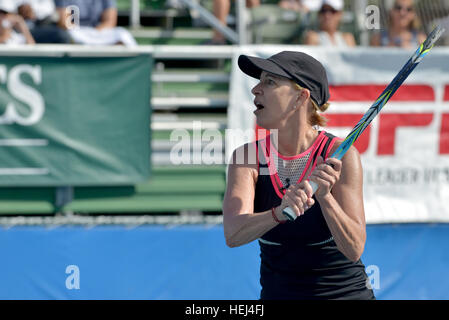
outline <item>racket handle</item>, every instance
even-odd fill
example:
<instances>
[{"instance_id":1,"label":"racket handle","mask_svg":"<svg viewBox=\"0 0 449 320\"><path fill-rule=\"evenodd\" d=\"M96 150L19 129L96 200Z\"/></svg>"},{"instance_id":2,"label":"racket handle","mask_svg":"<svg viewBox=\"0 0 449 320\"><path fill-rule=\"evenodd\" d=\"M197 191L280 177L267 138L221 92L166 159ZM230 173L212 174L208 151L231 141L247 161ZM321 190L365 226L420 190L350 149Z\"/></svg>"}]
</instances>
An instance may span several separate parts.
<instances>
[{"instance_id":1,"label":"racket handle","mask_svg":"<svg viewBox=\"0 0 449 320\"><path fill-rule=\"evenodd\" d=\"M285 207L287 208L284 208L282 213L286 216L289 220L294 221L297 217L295 213L290 207ZM312 188L313 194L312 192L312 196L316 191L318 189L318 185L313 181L309 181L311 180L308 181Z\"/></svg>"}]
</instances>

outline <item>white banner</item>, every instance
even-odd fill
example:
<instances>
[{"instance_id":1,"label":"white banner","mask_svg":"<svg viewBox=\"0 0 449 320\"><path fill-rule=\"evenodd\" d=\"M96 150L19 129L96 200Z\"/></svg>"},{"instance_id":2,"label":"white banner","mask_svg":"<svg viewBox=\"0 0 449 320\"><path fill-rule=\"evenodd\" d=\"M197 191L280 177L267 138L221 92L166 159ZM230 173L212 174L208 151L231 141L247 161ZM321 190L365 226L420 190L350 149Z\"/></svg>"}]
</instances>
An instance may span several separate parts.
<instances>
[{"instance_id":1,"label":"white banner","mask_svg":"<svg viewBox=\"0 0 449 320\"><path fill-rule=\"evenodd\" d=\"M361 154L364 173L364 198L367 223L418 222L449 222L449 208L446 204L449 199L449 48L434 48L417 67L355 144ZM231 78L230 103L228 111L228 128L244 130L255 128L255 121L252 88L258 81L246 75L238 69L237 60L241 53L265 58L284 50L302 51L309 54L322 62L328 73L331 97L331 105L326 114L329 121L325 130L338 136L344 138L411 56L414 50L358 48L345 50L300 46L247 46L235 51ZM239 139L227 139L226 152L227 158L237 146L250 141L250 137L243 137Z\"/></svg>"}]
</instances>

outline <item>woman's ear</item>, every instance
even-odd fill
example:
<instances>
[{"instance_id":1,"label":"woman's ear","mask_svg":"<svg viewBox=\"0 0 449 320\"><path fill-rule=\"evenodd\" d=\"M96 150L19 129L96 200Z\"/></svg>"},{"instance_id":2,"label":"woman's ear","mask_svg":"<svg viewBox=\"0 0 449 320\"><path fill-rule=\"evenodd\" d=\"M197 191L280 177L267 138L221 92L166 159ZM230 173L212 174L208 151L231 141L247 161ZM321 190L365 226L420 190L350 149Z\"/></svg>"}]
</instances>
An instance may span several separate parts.
<instances>
[{"instance_id":1,"label":"woman's ear","mask_svg":"<svg viewBox=\"0 0 449 320\"><path fill-rule=\"evenodd\" d=\"M297 100L298 104L300 102L302 103L308 99L310 98L310 92L309 90L304 88L304 89L301 90L298 95Z\"/></svg>"}]
</instances>

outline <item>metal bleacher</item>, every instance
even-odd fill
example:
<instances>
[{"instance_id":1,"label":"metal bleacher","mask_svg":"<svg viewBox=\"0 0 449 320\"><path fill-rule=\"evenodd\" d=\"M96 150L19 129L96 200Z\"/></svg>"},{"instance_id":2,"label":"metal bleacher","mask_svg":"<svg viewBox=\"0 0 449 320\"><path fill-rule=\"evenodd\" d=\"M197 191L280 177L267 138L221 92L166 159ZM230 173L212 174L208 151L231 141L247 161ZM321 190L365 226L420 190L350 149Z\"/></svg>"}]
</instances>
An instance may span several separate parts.
<instances>
[{"instance_id":1,"label":"metal bleacher","mask_svg":"<svg viewBox=\"0 0 449 320\"><path fill-rule=\"evenodd\" d=\"M118 8L119 24L127 26L139 44L144 45L196 45L212 37L212 32L211 28L205 27L192 27L192 18L190 13L186 7L174 2L179 0L173 0L170 6L170 1L160 0L139 0L138 19L134 18L137 21L132 21L132 12L133 10L131 0L118 0L117 3Z\"/></svg>"}]
</instances>

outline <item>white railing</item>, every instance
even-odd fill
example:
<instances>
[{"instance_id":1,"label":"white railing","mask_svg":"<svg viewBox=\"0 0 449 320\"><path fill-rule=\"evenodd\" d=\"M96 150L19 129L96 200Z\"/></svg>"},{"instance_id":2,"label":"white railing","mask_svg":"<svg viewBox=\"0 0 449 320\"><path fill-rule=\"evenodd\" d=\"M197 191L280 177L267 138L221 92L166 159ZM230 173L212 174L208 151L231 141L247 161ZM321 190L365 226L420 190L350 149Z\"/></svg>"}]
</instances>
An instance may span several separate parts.
<instances>
[{"instance_id":1,"label":"white railing","mask_svg":"<svg viewBox=\"0 0 449 320\"><path fill-rule=\"evenodd\" d=\"M129 48L121 46L99 46L77 45L66 45L40 44L38 45L0 45L0 56L44 56L48 57L69 56L128 56L147 53L152 54L154 58L173 59L190 59L194 60L207 59L230 59L235 49L233 46L208 46L204 45L200 46L170 45L141 45L133 48Z\"/></svg>"}]
</instances>

